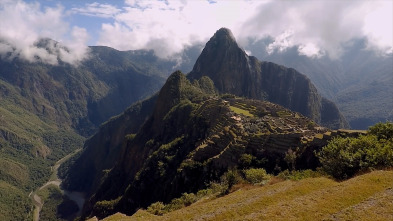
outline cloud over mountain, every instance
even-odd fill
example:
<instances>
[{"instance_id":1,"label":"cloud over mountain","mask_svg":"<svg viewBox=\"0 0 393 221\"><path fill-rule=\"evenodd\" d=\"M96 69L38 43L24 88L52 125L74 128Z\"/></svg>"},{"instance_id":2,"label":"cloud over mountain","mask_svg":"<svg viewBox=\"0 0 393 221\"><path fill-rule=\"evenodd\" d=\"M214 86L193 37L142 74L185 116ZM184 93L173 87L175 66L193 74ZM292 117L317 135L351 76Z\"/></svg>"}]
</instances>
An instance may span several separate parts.
<instances>
[{"instance_id":1,"label":"cloud over mountain","mask_svg":"<svg viewBox=\"0 0 393 221\"><path fill-rule=\"evenodd\" d=\"M282 51L297 45L299 54L310 56L328 55L332 58L339 58L346 44L353 39L366 39L366 48L383 54L392 52L393 2L384 0L368 1L274 1L270 0L260 1L224 1L220 0L214 1L175 0L171 1L154 0L146 1L136 0L114 1L103 3L99 1L60 1L55 5L54 1L42 1L41 5L37 3L27 3L22 0L0 0L0 18L2 22L0 28L0 55L11 57L19 56L33 62L38 55L44 62L56 64L55 56L33 46L41 38L51 38L70 48L68 52L64 51L58 56L70 63L80 61L86 54L86 44L110 46L119 50L129 50L144 49L153 50L161 58L177 59L184 49L207 41L212 33L223 26L231 29L240 45L245 47L255 41L267 38L271 41L266 47L267 52Z\"/></svg>"},{"instance_id":2,"label":"cloud over mountain","mask_svg":"<svg viewBox=\"0 0 393 221\"><path fill-rule=\"evenodd\" d=\"M384 53L392 53L392 1L318 1L314 2L304 1L219 1L215 2L175 1L126 1L126 6L114 16L113 22L103 24L98 43L122 49L138 49L142 48L155 50L156 54L161 57L169 57L181 51L186 47L197 42L204 42L212 32L223 26L228 27L236 33L240 44L245 46L250 38L256 40L266 37L270 37L275 40L267 46L267 51L284 50L289 47L299 46L299 53L309 56L319 56L327 54L333 58L339 58L343 49L342 45L355 38L366 38L368 42L367 47Z\"/></svg>"},{"instance_id":3,"label":"cloud over mountain","mask_svg":"<svg viewBox=\"0 0 393 221\"><path fill-rule=\"evenodd\" d=\"M28 3L21 1L2 0L0 3L0 56L4 59L12 59L16 57L32 62L38 61L54 65L58 64L58 59L64 62L72 64L76 64L82 60L87 56L88 49L86 45L88 37L86 29L76 26L71 27L64 19L65 10L62 6L42 8L39 3ZM41 40L49 38L59 42L59 44L52 42L45 45L40 44Z\"/></svg>"}]
</instances>

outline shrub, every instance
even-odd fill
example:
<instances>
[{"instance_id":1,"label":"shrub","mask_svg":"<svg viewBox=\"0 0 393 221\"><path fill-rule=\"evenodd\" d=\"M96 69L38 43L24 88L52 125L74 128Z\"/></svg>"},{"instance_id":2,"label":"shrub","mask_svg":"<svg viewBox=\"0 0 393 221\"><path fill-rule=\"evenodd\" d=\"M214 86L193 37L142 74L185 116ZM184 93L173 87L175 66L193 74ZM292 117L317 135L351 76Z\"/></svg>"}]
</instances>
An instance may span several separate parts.
<instances>
[{"instance_id":1,"label":"shrub","mask_svg":"<svg viewBox=\"0 0 393 221\"><path fill-rule=\"evenodd\" d=\"M369 134L371 134L377 136L378 140L384 139L387 140L392 140L393 138L393 123L391 122L388 122L384 123L378 123L375 125L369 128Z\"/></svg>"},{"instance_id":2,"label":"shrub","mask_svg":"<svg viewBox=\"0 0 393 221\"><path fill-rule=\"evenodd\" d=\"M181 197L180 196L181 202L185 207L189 206L193 203L197 201L197 198L195 194L193 193L183 193Z\"/></svg>"},{"instance_id":3,"label":"shrub","mask_svg":"<svg viewBox=\"0 0 393 221\"><path fill-rule=\"evenodd\" d=\"M354 175L360 168L360 162L362 157L362 153L354 148L351 144L353 138L342 138L338 137L330 141L327 146L323 147L321 151L317 155L322 165L323 170L334 177L338 179L345 179L350 177Z\"/></svg>"},{"instance_id":4,"label":"shrub","mask_svg":"<svg viewBox=\"0 0 393 221\"><path fill-rule=\"evenodd\" d=\"M161 202L158 202L151 204L147 209L148 212L153 214L156 215L163 215L165 212L165 205Z\"/></svg>"},{"instance_id":5,"label":"shrub","mask_svg":"<svg viewBox=\"0 0 393 221\"><path fill-rule=\"evenodd\" d=\"M252 163L255 158L253 155L249 154L242 154L240 158L239 159L239 166L242 168L249 168L252 164Z\"/></svg>"},{"instance_id":6,"label":"shrub","mask_svg":"<svg viewBox=\"0 0 393 221\"><path fill-rule=\"evenodd\" d=\"M246 180L247 181L252 184L263 184L267 182L270 178L270 177L269 173L268 175L265 169L261 168L250 168L252 169L243 170L244 175Z\"/></svg>"},{"instance_id":7,"label":"shrub","mask_svg":"<svg viewBox=\"0 0 393 221\"><path fill-rule=\"evenodd\" d=\"M346 179L356 174L357 172L374 168L384 168L393 166L393 142L391 132L392 123L388 123L382 124L380 123L370 128L369 135L361 136L357 138L335 138L329 142L327 146L323 147L321 151L317 155L321 163L323 170L328 174L338 179Z\"/></svg>"},{"instance_id":8,"label":"shrub","mask_svg":"<svg viewBox=\"0 0 393 221\"><path fill-rule=\"evenodd\" d=\"M236 169L232 169L227 171L221 178L221 183L226 186L226 188L224 192L221 194L227 194L234 185L238 183L242 180L242 178Z\"/></svg>"}]
</instances>

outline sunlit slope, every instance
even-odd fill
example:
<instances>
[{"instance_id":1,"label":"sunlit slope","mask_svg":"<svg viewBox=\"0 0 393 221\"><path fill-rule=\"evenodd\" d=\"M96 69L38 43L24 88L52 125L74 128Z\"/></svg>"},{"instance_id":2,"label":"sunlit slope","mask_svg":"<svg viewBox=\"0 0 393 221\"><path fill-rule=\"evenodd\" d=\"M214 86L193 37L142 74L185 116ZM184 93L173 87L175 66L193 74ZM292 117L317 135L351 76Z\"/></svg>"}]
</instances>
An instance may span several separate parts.
<instances>
[{"instance_id":1,"label":"sunlit slope","mask_svg":"<svg viewBox=\"0 0 393 221\"><path fill-rule=\"evenodd\" d=\"M298 181L286 181L261 187L249 188L243 188L228 195L223 197L211 200L203 200L185 208L165 214L164 216L155 216L141 210L129 218L119 214L114 215L103 220L393 220L393 171L375 171L370 173L356 177L340 183L327 178L311 178Z\"/></svg>"}]
</instances>

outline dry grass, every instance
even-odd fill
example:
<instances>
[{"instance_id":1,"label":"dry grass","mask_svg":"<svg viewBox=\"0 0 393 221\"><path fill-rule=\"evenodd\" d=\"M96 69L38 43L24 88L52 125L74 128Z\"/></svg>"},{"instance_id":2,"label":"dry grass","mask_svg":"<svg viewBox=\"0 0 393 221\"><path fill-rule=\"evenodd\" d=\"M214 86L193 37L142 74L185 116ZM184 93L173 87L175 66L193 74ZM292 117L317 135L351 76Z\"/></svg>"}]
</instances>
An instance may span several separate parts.
<instances>
[{"instance_id":1,"label":"dry grass","mask_svg":"<svg viewBox=\"0 0 393 221\"><path fill-rule=\"evenodd\" d=\"M131 217L122 217L118 214L107 220L393 220L393 171L375 171L340 183L324 177L316 178L310 178L298 181L283 181L277 180L266 186L253 188L242 188L224 197L204 201L176 211L171 212L160 217L151 215L142 210L139 211Z\"/></svg>"}]
</instances>

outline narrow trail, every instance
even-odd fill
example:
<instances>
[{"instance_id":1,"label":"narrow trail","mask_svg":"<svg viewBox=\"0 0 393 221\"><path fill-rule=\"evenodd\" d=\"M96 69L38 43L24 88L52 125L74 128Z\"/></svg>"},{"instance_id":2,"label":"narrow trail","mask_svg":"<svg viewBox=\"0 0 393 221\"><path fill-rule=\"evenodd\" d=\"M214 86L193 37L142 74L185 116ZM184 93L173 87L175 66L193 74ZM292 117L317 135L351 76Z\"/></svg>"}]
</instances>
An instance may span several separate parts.
<instances>
[{"instance_id":1,"label":"narrow trail","mask_svg":"<svg viewBox=\"0 0 393 221\"><path fill-rule=\"evenodd\" d=\"M78 153L82 149L78 149L73 152L67 155L56 162L54 166L51 167L51 171L52 173L48 181L33 192L30 193L29 196L32 200L35 207L34 211L33 212L33 221L39 221L40 212L42 209L44 205L44 203L41 198L37 193L41 190L45 189L46 188L50 185L54 185L58 187L62 192L62 193L66 195L72 200L76 202L80 210L84 202L83 194L66 191L61 189L60 186L62 181L58 176L58 169L62 163L63 163L71 157Z\"/></svg>"}]
</instances>

